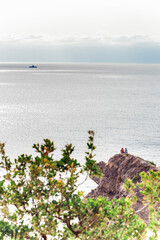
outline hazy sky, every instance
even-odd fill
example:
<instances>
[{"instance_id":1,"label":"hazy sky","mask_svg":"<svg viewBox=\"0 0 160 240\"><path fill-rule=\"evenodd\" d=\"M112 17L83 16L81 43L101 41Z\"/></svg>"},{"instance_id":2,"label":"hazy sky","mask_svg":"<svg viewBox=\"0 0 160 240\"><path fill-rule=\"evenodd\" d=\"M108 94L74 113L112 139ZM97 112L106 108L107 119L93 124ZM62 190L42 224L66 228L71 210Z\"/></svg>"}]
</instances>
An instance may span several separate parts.
<instances>
[{"instance_id":1,"label":"hazy sky","mask_svg":"<svg viewBox=\"0 0 160 240\"><path fill-rule=\"evenodd\" d=\"M108 61L137 62L160 62L160 1L158 0L66 0L30 0L26 1L22 0L5 0L1 1L0 14L0 61L99 61Z\"/></svg>"}]
</instances>

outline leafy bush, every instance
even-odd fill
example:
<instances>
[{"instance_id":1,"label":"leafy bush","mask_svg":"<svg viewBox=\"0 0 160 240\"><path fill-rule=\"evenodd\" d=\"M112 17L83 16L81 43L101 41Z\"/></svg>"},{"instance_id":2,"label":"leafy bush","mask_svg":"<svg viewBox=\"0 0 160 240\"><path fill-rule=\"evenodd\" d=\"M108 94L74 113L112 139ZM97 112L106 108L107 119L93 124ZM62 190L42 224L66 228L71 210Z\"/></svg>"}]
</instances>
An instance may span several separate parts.
<instances>
[{"instance_id":1,"label":"leafy bush","mask_svg":"<svg viewBox=\"0 0 160 240\"><path fill-rule=\"evenodd\" d=\"M96 199L86 199L82 191L77 190L80 184L80 177L83 173L87 178L94 175L100 177L101 172L94 159L94 132L89 130L88 150L85 154L85 163L81 164L78 160L71 157L74 150L72 144L66 145L62 152L62 156L59 161L54 159L54 155L55 147L53 142L46 138L43 144L34 144L33 147L38 154L34 157L30 155L21 155L12 162L5 153L5 145L0 143L0 150L2 157L0 164L1 169L4 174L1 178L0 185L0 199L1 211L5 225L4 232L1 229L1 235L7 234L15 239L42 239L46 240L48 236L52 236L52 239L57 239L64 240L71 239L96 240L101 239L116 240L120 239L124 240L129 239L144 239L147 226L137 215L132 206L136 199L131 189L135 187L131 180L125 181L125 189L129 194L127 198L108 200L101 196ZM148 190L148 179L150 179L150 175L143 175L144 185L140 185L145 196L146 206L153 204L153 208L158 200L157 193L151 192L150 187ZM16 235L17 236L13 236L12 226L16 226ZM8 211L12 206L12 212ZM155 227L151 229L156 232ZM159 192L159 187L155 189ZM150 196L152 193L155 197Z\"/></svg>"}]
</instances>

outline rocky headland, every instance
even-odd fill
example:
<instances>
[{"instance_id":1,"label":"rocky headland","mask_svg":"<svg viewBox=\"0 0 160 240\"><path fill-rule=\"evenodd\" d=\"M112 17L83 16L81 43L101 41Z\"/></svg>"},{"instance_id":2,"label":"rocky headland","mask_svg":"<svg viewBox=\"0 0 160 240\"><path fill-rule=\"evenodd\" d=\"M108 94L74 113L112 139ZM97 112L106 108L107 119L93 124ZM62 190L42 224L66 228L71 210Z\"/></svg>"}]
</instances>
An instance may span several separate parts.
<instances>
[{"instance_id":1,"label":"rocky headland","mask_svg":"<svg viewBox=\"0 0 160 240\"><path fill-rule=\"evenodd\" d=\"M92 198L96 198L100 195L106 197L110 200L114 198L126 197L127 193L123 190L123 184L125 179L133 179L133 180L135 184L140 181L139 173L145 171L143 172L147 172L150 170L156 171L159 170L156 166L141 158L130 154L126 154L122 153L124 154L117 154L110 158L108 162L106 163L102 161L98 163L97 164L101 170L103 174L102 178L93 177L92 179L98 184L97 188L91 191L87 196L88 197ZM134 190L136 197L137 195L137 200L136 204L134 204L133 208L137 211L142 208L143 208L143 196L141 195L138 187L137 186ZM148 210L146 207L145 209L137 213L147 224L148 222Z\"/></svg>"}]
</instances>

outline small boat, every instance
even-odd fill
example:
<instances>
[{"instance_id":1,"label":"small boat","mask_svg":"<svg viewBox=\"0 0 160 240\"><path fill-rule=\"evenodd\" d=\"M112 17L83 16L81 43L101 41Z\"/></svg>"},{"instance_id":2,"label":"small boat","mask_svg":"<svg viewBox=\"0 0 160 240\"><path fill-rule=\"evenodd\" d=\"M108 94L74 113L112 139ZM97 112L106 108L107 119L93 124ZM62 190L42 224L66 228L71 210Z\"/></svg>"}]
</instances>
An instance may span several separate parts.
<instances>
[{"instance_id":1,"label":"small boat","mask_svg":"<svg viewBox=\"0 0 160 240\"><path fill-rule=\"evenodd\" d=\"M34 65L30 65L32 66L29 66L29 68L36 68L38 67Z\"/></svg>"}]
</instances>

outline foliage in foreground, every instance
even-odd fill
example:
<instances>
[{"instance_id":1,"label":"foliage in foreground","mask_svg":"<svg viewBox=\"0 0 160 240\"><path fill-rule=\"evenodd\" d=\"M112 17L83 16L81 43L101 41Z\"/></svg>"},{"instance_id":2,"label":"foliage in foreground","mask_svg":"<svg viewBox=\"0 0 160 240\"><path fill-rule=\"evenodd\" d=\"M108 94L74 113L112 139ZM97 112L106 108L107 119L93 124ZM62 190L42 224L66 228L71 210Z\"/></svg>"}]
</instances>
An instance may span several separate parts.
<instances>
[{"instance_id":1,"label":"foliage in foreground","mask_svg":"<svg viewBox=\"0 0 160 240\"><path fill-rule=\"evenodd\" d=\"M97 167L93 152L95 150L94 141L94 131L89 131L88 151L86 152L84 165L70 156L74 150L72 144L66 145L62 152L62 156L60 160L55 160L53 155L55 148L53 141L46 139L42 145L36 144L32 145L38 154L36 157L29 155L21 155L12 162L5 153L4 144L0 144L0 150L2 157L0 164L3 175L0 182L0 201L1 211L0 234L2 240L5 235L9 236L13 239L42 239L46 240L48 236L52 236L52 239L58 239L62 240L73 239L94 240L111 239L116 240L120 239L124 240L131 239L144 239L146 234L147 225L140 219L132 208L132 204L137 201L133 191L134 186L131 180L125 181L125 189L129 194L127 198L108 200L100 196L96 199L86 199L81 191L77 191L80 184L80 176L85 175L87 177L95 175L101 177L100 169ZM150 172L149 174L141 173L142 181L139 186L142 190L146 207L150 206L151 219L149 227L155 234L153 239L156 239L156 235L159 228L159 224L156 220L158 216L158 212L153 209L158 209L160 185L160 173L156 173ZM1 227L4 223L4 228Z\"/></svg>"}]
</instances>

